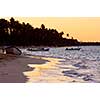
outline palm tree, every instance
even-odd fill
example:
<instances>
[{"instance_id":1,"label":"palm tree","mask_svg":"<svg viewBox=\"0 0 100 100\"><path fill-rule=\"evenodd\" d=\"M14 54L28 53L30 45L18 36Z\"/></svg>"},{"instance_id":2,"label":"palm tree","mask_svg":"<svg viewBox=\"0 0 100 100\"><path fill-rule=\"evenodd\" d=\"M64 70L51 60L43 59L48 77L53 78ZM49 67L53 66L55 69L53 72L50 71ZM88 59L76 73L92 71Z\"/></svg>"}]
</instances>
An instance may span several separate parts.
<instances>
[{"instance_id":1,"label":"palm tree","mask_svg":"<svg viewBox=\"0 0 100 100\"><path fill-rule=\"evenodd\" d=\"M11 34L12 34L14 30L15 22L15 20L12 16L9 23L10 33Z\"/></svg>"},{"instance_id":2,"label":"palm tree","mask_svg":"<svg viewBox=\"0 0 100 100\"><path fill-rule=\"evenodd\" d=\"M8 34L9 36L8 31L8 21L4 19L0 19L0 42L4 44L6 44L6 43L8 40Z\"/></svg>"},{"instance_id":3,"label":"palm tree","mask_svg":"<svg viewBox=\"0 0 100 100\"><path fill-rule=\"evenodd\" d=\"M64 32L60 32L59 35L61 37L61 39L64 34Z\"/></svg>"},{"instance_id":4,"label":"palm tree","mask_svg":"<svg viewBox=\"0 0 100 100\"><path fill-rule=\"evenodd\" d=\"M45 25L43 23L41 26L41 29L45 29Z\"/></svg>"}]
</instances>

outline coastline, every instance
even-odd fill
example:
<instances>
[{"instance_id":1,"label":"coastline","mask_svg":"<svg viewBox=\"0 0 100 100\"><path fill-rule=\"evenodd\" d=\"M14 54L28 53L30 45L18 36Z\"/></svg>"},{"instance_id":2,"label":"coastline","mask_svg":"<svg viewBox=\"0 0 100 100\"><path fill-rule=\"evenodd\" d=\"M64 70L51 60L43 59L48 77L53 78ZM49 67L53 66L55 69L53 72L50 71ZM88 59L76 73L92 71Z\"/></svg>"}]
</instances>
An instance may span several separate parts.
<instances>
[{"instance_id":1,"label":"coastline","mask_svg":"<svg viewBox=\"0 0 100 100\"><path fill-rule=\"evenodd\" d=\"M83 82L83 81L72 78L73 77L66 76L62 73L62 69L58 66L57 65L61 64L61 62L63 59L47 57L40 56L26 55L19 56L11 55L2 55L2 58L0 54L0 83L64 83L68 82L66 83L79 82Z\"/></svg>"},{"instance_id":2,"label":"coastline","mask_svg":"<svg viewBox=\"0 0 100 100\"><path fill-rule=\"evenodd\" d=\"M31 58L23 56L8 55L4 55L0 54L0 83L26 83L28 79L27 76L24 75L23 72L30 71L34 70L34 68L32 68L26 65L30 64L28 63L37 64L43 64L47 62L47 60L44 60L40 58Z\"/></svg>"},{"instance_id":3,"label":"coastline","mask_svg":"<svg viewBox=\"0 0 100 100\"><path fill-rule=\"evenodd\" d=\"M77 82L81 82L83 83L84 81L76 79L72 77L66 76L62 73L62 69L59 67L60 63L62 67L63 65L61 63L62 60L65 60L63 59L48 57L35 56L35 57L39 58L42 58L43 60L47 60L47 62L43 64L30 64L27 66L34 68L34 70L26 72L24 72L24 75L28 77L30 79L26 82L29 83L68 83ZM34 58L34 56L30 56L30 57Z\"/></svg>"}]
</instances>

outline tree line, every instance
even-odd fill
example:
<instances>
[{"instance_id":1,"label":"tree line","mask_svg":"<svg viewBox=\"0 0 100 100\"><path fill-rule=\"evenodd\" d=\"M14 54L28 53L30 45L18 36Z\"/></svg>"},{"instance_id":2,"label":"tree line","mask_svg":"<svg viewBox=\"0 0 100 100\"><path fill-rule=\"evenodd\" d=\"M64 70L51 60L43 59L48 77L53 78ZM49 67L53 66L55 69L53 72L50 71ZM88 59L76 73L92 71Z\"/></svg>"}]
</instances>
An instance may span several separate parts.
<instances>
[{"instance_id":1,"label":"tree line","mask_svg":"<svg viewBox=\"0 0 100 100\"><path fill-rule=\"evenodd\" d=\"M59 32L55 29L46 28L44 24L42 24L40 28L35 28L31 25L28 23L23 22L21 23L13 18L12 16L9 21L5 19L1 18L3 19L0 19L0 45L6 45L21 46L33 46L31 45L40 46L62 46L73 45L77 45L80 43L76 40L78 39L73 39L63 38L63 36L64 32Z\"/></svg>"}]
</instances>

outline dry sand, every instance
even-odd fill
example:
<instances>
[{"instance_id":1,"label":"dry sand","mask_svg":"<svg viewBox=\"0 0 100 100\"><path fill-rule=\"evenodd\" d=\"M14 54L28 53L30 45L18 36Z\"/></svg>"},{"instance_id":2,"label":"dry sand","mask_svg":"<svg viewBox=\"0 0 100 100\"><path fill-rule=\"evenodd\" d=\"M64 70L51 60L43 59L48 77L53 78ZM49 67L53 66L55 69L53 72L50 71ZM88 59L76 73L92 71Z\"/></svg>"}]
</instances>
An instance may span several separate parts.
<instances>
[{"instance_id":1,"label":"dry sand","mask_svg":"<svg viewBox=\"0 0 100 100\"><path fill-rule=\"evenodd\" d=\"M23 72L30 71L34 70L35 69L27 66L27 65L32 63L33 64L43 64L47 61L45 60L44 60L40 58L41 59L37 58L32 58L20 56L10 55L6 55L0 54L0 83L23 83L27 82L28 78L23 74Z\"/></svg>"}]
</instances>

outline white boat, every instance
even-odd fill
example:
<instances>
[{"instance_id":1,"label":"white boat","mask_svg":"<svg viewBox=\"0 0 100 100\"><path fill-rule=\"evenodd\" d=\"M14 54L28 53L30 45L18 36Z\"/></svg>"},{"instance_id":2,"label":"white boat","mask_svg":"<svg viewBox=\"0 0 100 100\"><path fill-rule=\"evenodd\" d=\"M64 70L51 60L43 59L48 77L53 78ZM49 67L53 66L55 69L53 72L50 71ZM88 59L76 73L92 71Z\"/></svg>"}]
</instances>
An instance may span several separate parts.
<instances>
[{"instance_id":1,"label":"white boat","mask_svg":"<svg viewBox=\"0 0 100 100\"><path fill-rule=\"evenodd\" d=\"M70 47L69 49L69 47L64 50L80 50L82 48L76 47Z\"/></svg>"}]
</instances>

